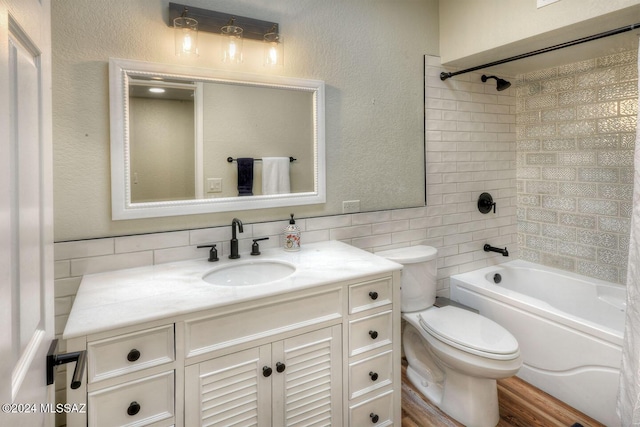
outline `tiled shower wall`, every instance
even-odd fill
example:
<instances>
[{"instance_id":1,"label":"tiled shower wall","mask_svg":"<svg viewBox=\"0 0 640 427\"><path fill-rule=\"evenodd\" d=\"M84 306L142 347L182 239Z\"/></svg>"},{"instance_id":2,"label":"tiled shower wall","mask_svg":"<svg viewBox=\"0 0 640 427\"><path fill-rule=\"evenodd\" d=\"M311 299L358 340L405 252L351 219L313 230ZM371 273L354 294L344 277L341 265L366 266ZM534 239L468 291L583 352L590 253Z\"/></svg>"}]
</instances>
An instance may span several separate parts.
<instances>
[{"instance_id":1,"label":"tiled shower wall","mask_svg":"<svg viewBox=\"0 0 640 427\"><path fill-rule=\"evenodd\" d=\"M518 236L521 258L625 285L633 186L633 164L638 104L638 77L637 50L612 55L522 75L517 78L517 160Z\"/></svg>"}]
</instances>

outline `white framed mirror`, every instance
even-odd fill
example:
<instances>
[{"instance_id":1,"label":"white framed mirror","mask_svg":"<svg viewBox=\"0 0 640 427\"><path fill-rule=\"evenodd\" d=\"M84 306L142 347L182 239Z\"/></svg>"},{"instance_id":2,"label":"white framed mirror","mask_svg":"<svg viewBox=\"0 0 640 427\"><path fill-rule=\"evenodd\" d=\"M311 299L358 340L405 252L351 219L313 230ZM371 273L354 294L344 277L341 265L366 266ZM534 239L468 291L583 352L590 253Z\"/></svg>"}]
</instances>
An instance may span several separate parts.
<instances>
[{"instance_id":1,"label":"white framed mirror","mask_svg":"<svg viewBox=\"0 0 640 427\"><path fill-rule=\"evenodd\" d=\"M281 207L325 203L326 199L324 110L325 106L324 81L244 73L112 58L109 65L110 103L112 219L117 220ZM253 179L247 179L247 162L251 158ZM273 181L283 182L283 178L289 178L284 187ZM247 192L248 180L253 187Z\"/></svg>"}]
</instances>

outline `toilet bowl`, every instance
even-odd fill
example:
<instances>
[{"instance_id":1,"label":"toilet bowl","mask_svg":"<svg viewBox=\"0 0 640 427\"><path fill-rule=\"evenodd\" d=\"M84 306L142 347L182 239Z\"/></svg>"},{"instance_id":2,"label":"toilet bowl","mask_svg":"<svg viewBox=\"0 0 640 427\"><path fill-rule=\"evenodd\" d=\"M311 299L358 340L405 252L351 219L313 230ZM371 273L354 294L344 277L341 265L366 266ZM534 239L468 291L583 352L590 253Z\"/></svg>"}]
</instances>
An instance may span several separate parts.
<instances>
[{"instance_id":1,"label":"toilet bowl","mask_svg":"<svg viewBox=\"0 0 640 427\"><path fill-rule=\"evenodd\" d=\"M493 427L499 422L499 417L496 380L517 374L522 362L517 341L506 329L495 322L471 311L452 306L435 307L437 249L426 246L414 246L375 253L403 265L401 292L403 318L405 322L402 339L405 356L408 362L407 375L412 384L445 413L468 427Z\"/></svg>"}]
</instances>

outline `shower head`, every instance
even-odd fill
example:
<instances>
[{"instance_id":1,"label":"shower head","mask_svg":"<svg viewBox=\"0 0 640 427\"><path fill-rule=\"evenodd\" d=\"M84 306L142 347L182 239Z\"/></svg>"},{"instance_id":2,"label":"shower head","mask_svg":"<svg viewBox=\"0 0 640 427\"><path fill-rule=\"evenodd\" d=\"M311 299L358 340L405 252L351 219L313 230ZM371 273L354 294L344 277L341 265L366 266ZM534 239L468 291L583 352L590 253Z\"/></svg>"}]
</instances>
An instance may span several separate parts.
<instances>
[{"instance_id":1,"label":"shower head","mask_svg":"<svg viewBox=\"0 0 640 427\"><path fill-rule=\"evenodd\" d=\"M482 82L486 82L487 80L492 78L496 80L497 84L497 89L498 91L502 91L510 87L511 83L503 79L499 78L495 76L490 76L482 75L481 78Z\"/></svg>"}]
</instances>

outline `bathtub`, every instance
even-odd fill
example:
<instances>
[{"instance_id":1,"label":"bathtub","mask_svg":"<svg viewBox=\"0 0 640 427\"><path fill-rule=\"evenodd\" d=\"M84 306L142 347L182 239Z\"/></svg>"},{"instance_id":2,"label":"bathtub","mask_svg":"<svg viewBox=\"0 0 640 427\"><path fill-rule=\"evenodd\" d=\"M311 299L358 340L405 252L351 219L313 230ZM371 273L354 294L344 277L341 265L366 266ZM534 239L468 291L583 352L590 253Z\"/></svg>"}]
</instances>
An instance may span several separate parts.
<instances>
[{"instance_id":1,"label":"bathtub","mask_svg":"<svg viewBox=\"0 0 640 427\"><path fill-rule=\"evenodd\" d=\"M519 377L608 426L620 425L616 412L616 403L625 315L626 292L623 286L520 260L515 260L503 264L452 276L450 282L450 295L452 300L476 309L482 314L507 328L518 339L524 364L518 374Z\"/></svg>"}]
</instances>

